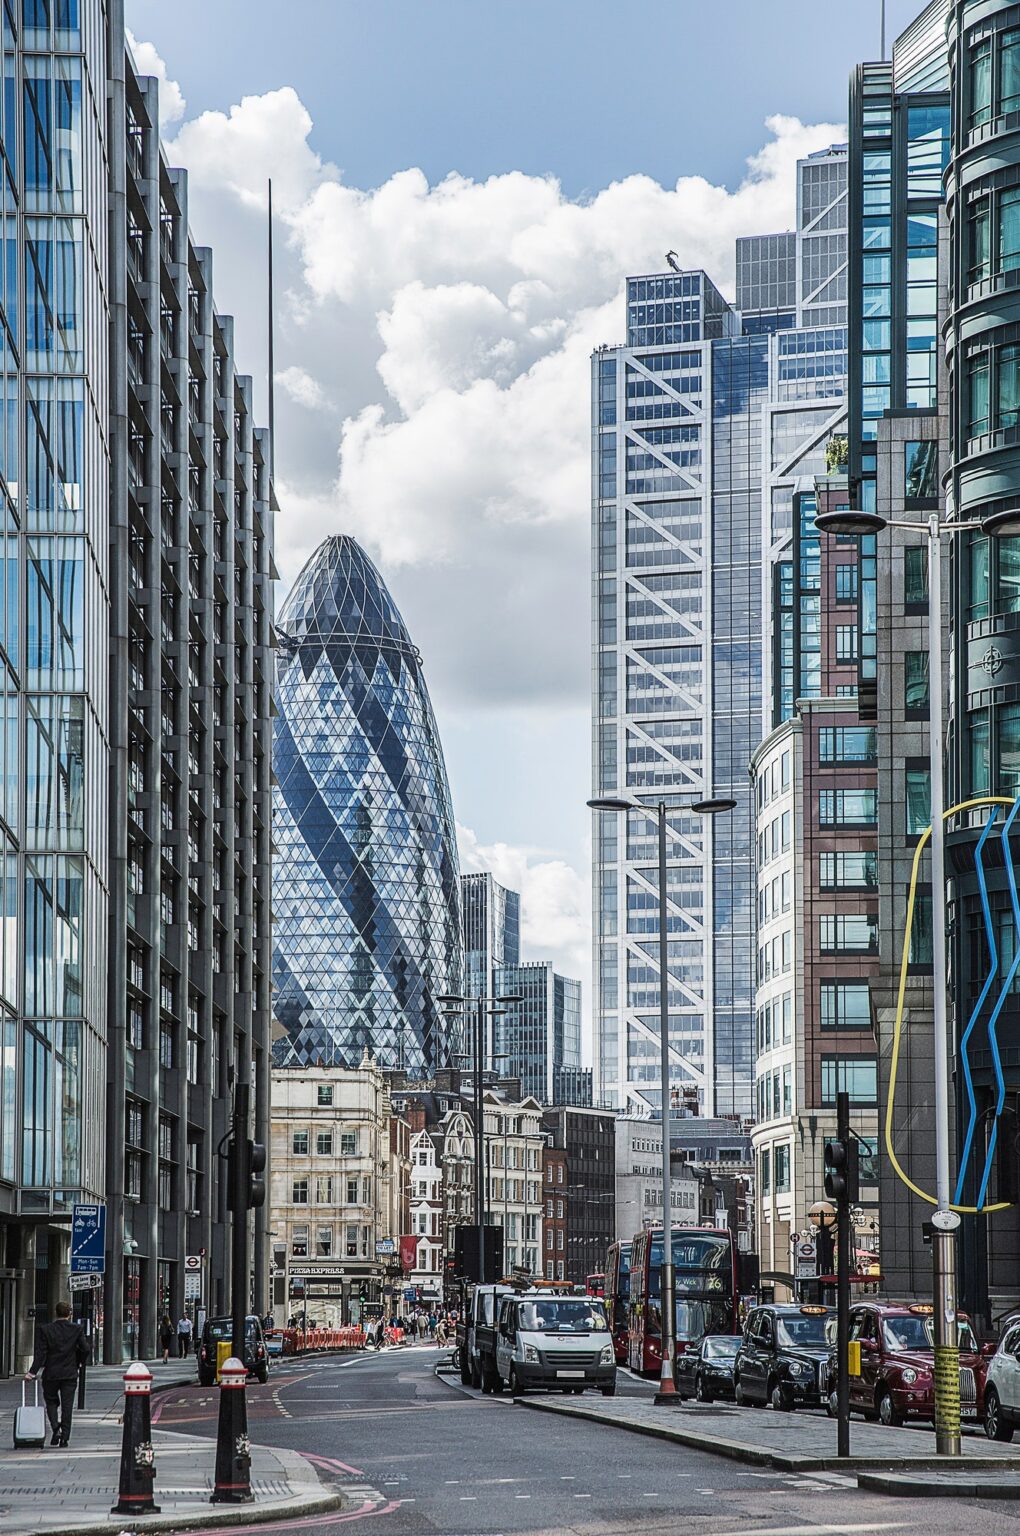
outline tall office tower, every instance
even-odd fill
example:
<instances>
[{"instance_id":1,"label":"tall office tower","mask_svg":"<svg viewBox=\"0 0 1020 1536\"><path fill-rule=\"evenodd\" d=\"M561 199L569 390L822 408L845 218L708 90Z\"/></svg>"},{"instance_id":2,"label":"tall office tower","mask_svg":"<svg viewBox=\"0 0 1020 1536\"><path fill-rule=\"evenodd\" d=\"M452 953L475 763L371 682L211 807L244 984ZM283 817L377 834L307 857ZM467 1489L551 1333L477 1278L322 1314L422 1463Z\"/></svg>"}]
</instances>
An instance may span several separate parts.
<instances>
[{"instance_id":1,"label":"tall office tower","mask_svg":"<svg viewBox=\"0 0 1020 1536\"><path fill-rule=\"evenodd\" d=\"M505 1013L493 1017L494 1057L501 1075L520 1078L522 1093L532 1095L545 1105L591 1101L591 1084L581 1065L581 982L558 975L549 962L528 962L500 967L495 972L495 995L499 997L522 996L521 1003L507 1003Z\"/></svg>"},{"instance_id":2,"label":"tall office tower","mask_svg":"<svg viewBox=\"0 0 1020 1536\"><path fill-rule=\"evenodd\" d=\"M267 1126L266 1038L269 1000L269 772L272 520L268 438L252 426L250 381L236 371L232 322L213 309L210 254L189 241L186 177L168 166L158 144L157 82L138 78L127 53L121 6L4 9L5 91L2 122L9 242L3 303L4 709L5 948L3 970L4 1089L0 1104L0 1374L28 1359L35 1322L66 1292L72 1204L107 1203L104 1290L77 1304L106 1360L152 1356L159 1313L184 1307L184 1255L205 1253L202 1304L222 1309L228 1238L217 1149L228 1123L231 1076L253 1073L256 1135ZM254 1305L263 1306L264 1267L255 1265Z\"/></svg>"},{"instance_id":3,"label":"tall office tower","mask_svg":"<svg viewBox=\"0 0 1020 1536\"><path fill-rule=\"evenodd\" d=\"M952 568L949 805L990 794L1014 801L1020 792L1020 543L1014 521L1020 483L1020 288L1020 142L1015 127L1020 106L1020 29L1015 5L956 2L950 7L949 36L952 119L951 156L946 183L949 233L946 347L949 375L947 517L981 520L1005 512L1013 516L1013 536L988 537L981 529L954 541L957 552ZM961 1192L964 1204L1010 1202L1010 1208L963 1221L961 1285L966 1305L984 1318L1002 1316L1020 1302L1018 1119L1020 1112L1020 1023L1015 976L1020 922L1013 878L1020 853L1016 823L1005 833L1003 805L978 863L976 846L992 812L987 806L955 819L949 867L952 878L950 961L955 1006L958 1145L961 1155L970 1143Z\"/></svg>"},{"instance_id":4,"label":"tall office tower","mask_svg":"<svg viewBox=\"0 0 1020 1536\"><path fill-rule=\"evenodd\" d=\"M274 914L273 978L274 1058L281 1065L359 1065L366 1048L380 1064L430 1078L459 1048L459 1031L445 1020L438 998L460 991L462 970L458 864L453 814L440 741L418 652L377 569L353 539L340 535L323 541L302 570L280 612L278 627L277 715L274 730Z\"/></svg>"},{"instance_id":5,"label":"tall office tower","mask_svg":"<svg viewBox=\"0 0 1020 1536\"><path fill-rule=\"evenodd\" d=\"M495 997L496 971L500 966L517 966L520 962L520 894L503 886L487 871L460 875L460 890L464 961L464 995L472 999ZM484 1022L486 1065L491 1065L493 1019L487 1014Z\"/></svg>"},{"instance_id":6,"label":"tall office tower","mask_svg":"<svg viewBox=\"0 0 1020 1536\"><path fill-rule=\"evenodd\" d=\"M747 334L790 327L796 323L798 293L797 270L797 238L795 232L738 237L735 244L736 268L736 307L741 315L743 331Z\"/></svg>"},{"instance_id":7,"label":"tall office tower","mask_svg":"<svg viewBox=\"0 0 1020 1536\"><path fill-rule=\"evenodd\" d=\"M945 0L937 0L895 41L891 62L860 65L851 77L848 397L850 482L860 507L920 522L939 505L946 402L939 371L939 235L943 172L948 154L949 110ZM918 835L928 821L928 570L924 536L890 528L858 541L859 715L877 728L878 922L879 966L870 983L877 1046L879 1103L888 1103L895 1016L911 869ZM922 1188L933 1189L932 907L925 859L905 986L905 1047L900 1060L893 1129L896 1153ZM931 1292L931 1250L923 1243L920 1205L881 1155L882 1269L892 1292L923 1297Z\"/></svg>"},{"instance_id":8,"label":"tall office tower","mask_svg":"<svg viewBox=\"0 0 1020 1536\"><path fill-rule=\"evenodd\" d=\"M845 326L846 320L847 279L848 159L847 145L834 145L814 153L798 163L797 174L796 301L798 327Z\"/></svg>"}]
</instances>

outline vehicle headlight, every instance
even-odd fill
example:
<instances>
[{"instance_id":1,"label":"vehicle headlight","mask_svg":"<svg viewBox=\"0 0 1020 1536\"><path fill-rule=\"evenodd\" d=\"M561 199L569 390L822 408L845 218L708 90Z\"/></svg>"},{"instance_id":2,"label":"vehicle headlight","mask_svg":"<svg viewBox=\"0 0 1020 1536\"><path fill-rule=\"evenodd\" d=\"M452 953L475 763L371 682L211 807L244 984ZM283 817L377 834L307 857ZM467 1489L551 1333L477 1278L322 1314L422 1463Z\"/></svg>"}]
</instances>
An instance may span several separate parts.
<instances>
[{"instance_id":1,"label":"vehicle headlight","mask_svg":"<svg viewBox=\"0 0 1020 1536\"><path fill-rule=\"evenodd\" d=\"M606 1365L613 1364L615 1359L613 1345L604 1345L600 1355L600 1365Z\"/></svg>"},{"instance_id":2,"label":"vehicle headlight","mask_svg":"<svg viewBox=\"0 0 1020 1536\"><path fill-rule=\"evenodd\" d=\"M523 1358L526 1363L539 1363L539 1354L538 1349L534 1346L526 1343L524 1346Z\"/></svg>"},{"instance_id":3,"label":"vehicle headlight","mask_svg":"<svg viewBox=\"0 0 1020 1536\"><path fill-rule=\"evenodd\" d=\"M916 1382L918 1376L918 1372L912 1368L907 1367L902 1370L901 1375L901 1379L904 1385L911 1386Z\"/></svg>"},{"instance_id":4,"label":"vehicle headlight","mask_svg":"<svg viewBox=\"0 0 1020 1536\"><path fill-rule=\"evenodd\" d=\"M789 1363L789 1370L791 1375L799 1377L805 1375L809 1369L803 1362L794 1361Z\"/></svg>"}]
</instances>

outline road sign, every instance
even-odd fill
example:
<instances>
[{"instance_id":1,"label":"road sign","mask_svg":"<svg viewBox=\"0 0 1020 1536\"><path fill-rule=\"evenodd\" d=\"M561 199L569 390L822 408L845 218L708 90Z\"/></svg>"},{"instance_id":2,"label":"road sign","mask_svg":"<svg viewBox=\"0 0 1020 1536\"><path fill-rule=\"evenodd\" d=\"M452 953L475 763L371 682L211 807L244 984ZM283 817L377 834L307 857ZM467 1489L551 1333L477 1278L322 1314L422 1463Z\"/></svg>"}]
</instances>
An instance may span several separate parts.
<instances>
[{"instance_id":1,"label":"road sign","mask_svg":"<svg viewBox=\"0 0 1020 1536\"><path fill-rule=\"evenodd\" d=\"M797 1241L794 1249L795 1269L796 1278L801 1279L817 1278L817 1246L810 1240Z\"/></svg>"},{"instance_id":2,"label":"road sign","mask_svg":"<svg viewBox=\"0 0 1020 1536\"><path fill-rule=\"evenodd\" d=\"M375 1242L375 1251L377 1256L388 1256L393 1255L396 1251L396 1244L392 1238L384 1238Z\"/></svg>"},{"instance_id":3,"label":"road sign","mask_svg":"<svg viewBox=\"0 0 1020 1536\"><path fill-rule=\"evenodd\" d=\"M105 1271L106 1204L75 1204L73 1208L71 1254L71 1275L101 1274Z\"/></svg>"},{"instance_id":4,"label":"road sign","mask_svg":"<svg viewBox=\"0 0 1020 1536\"><path fill-rule=\"evenodd\" d=\"M200 1274L189 1272L185 1272L184 1297L185 1301L200 1299L201 1291L201 1278Z\"/></svg>"},{"instance_id":5,"label":"road sign","mask_svg":"<svg viewBox=\"0 0 1020 1536\"><path fill-rule=\"evenodd\" d=\"M82 1291L98 1289L102 1286L104 1277L101 1273L79 1273L69 1275L68 1281L69 1289L72 1293Z\"/></svg>"},{"instance_id":6,"label":"road sign","mask_svg":"<svg viewBox=\"0 0 1020 1536\"><path fill-rule=\"evenodd\" d=\"M186 1255L184 1262L184 1266L185 1274L199 1274L201 1270L202 1259L200 1255Z\"/></svg>"}]
</instances>

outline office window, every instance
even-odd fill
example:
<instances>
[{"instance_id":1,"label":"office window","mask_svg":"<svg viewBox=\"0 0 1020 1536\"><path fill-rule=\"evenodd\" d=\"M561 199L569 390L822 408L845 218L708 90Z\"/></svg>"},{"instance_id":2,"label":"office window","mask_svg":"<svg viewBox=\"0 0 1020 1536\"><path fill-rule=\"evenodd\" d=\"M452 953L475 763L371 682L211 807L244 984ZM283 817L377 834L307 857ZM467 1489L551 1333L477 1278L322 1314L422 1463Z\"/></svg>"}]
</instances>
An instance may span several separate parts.
<instances>
[{"instance_id":1,"label":"office window","mask_svg":"<svg viewBox=\"0 0 1020 1536\"><path fill-rule=\"evenodd\" d=\"M824 914L819 916L819 940L822 953L878 953L878 922L876 914Z\"/></svg>"},{"instance_id":2,"label":"office window","mask_svg":"<svg viewBox=\"0 0 1020 1536\"><path fill-rule=\"evenodd\" d=\"M929 969L933 963L933 929L932 900L930 892L920 892L916 894L911 932L908 959L910 965Z\"/></svg>"},{"instance_id":3,"label":"office window","mask_svg":"<svg viewBox=\"0 0 1020 1536\"><path fill-rule=\"evenodd\" d=\"M769 1149L765 1149L761 1152L760 1161L760 1179L762 1194L768 1194L771 1190L771 1158Z\"/></svg>"},{"instance_id":4,"label":"office window","mask_svg":"<svg viewBox=\"0 0 1020 1536\"><path fill-rule=\"evenodd\" d=\"M1003 191L998 198L998 266L1000 271L1012 271L1020 267L1020 188L1011 188Z\"/></svg>"},{"instance_id":5,"label":"office window","mask_svg":"<svg viewBox=\"0 0 1020 1536\"><path fill-rule=\"evenodd\" d=\"M918 836L930 826L931 791L930 767L907 767L905 777L906 832L908 836Z\"/></svg>"},{"instance_id":6,"label":"office window","mask_svg":"<svg viewBox=\"0 0 1020 1536\"><path fill-rule=\"evenodd\" d=\"M970 767L970 793L975 796L988 793L990 788L989 717L987 709L971 713L969 721Z\"/></svg>"},{"instance_id":7,"label":"office window","mask_svg":"<svg viewBox=\"0 0 1020 1536\"><path fill-rule=\"evenodd\" d=\"M790 1148L788 1144L783 1144L773 1148L775 1192L780 1193L790 1192Z\"/></svg>"},{"instance_id":8,"label":"office window","mask_svg":"<svg viewBox=\"0 0 1020 1536\"><path fill-rule=\"evenodd\" d=\"M319 1085L317 1092L317 1102L320 1107L325 1107L332 1106L333 1102L333 1085Z\"/></svg>"},{"instance_id":9,"label":"office window","mask_svg":"<svg viewBox=\"0 0 1020 1536\"><path fill-rule=\"evenodd\" d=\"M1007 114L1020 109L1020 28L1011 28L1001 33L999 39L999 114Z\"/></svg>"},{"instance_id":10,"label":"office window","mask_svg":"<svg viewBox=\"0 0 1020 1536\"><path fill-rule=\"evenodd\" d=\"M819 821L821 826L844 827L868 827L876 825L877 813L877 791L873 790L823 790L819 792Z\"/></svg>"},{"instance_id":11,"label":"office window","mask_svg":"<svg viewBox=\"0 0 1020 1536\"><path fill-rule=\"evenodd\" d=\"M858 661L858 629L856 625L837 625L836 630L835 649L837 663L848 664Z\"/></svg>"},{"instance_id":12,"label":"office window","mask_svg":"<svg viewBox=\"0 0 1020 1536\"><path fill-rule=\"evenodd\" d=\"M321 1226L317 1228L316 1245L316 1257L327 1257L332 1254L333 1246L333 1230L331 1226Z\"/></svg>"},{"instance_id":13,"label":"office window","mask_svg":"<svg viewBox=\"0 0 1020 1536\"><path fill-rule=\"evenodd\" d=\"M877 760L876 731L870 727L822 727L819 732L819 758L822 763L873 763Z\"/></svg>"},{"instance_id":14,"label":"office window","mask_svg":"<svg viewBox=\"0 0 1020 1536\"><path fill-rule=\"evenodd\" d=\"M834 981L822 981L820 988L820 1010L821 1026L823 1030L844 1030L859 1031L871 1029L870 989L867 982Z\"/></svg>"},{"instance_id":15,"label":"office window","mask_svg":"<svg viewBox=\"0 0 1020 1536\"><path fill-rule=\"evenodd\" d=\"M316 1204L333 1204L333 1183L332 1176L317 1176L315 1183L316 1187Z\"/></svg>"},{"instance_id":16,"label":"office window","mask_svg":"<svg viewBox=\"0 0 1020 1536\"><path fill-rule=\"evenodd\" d=\"M308 1251L308 1229L307 1225L296 1226L292 1227L291 1253L293 1257L307 1257Z\"/></svg>"},{"instance_id":17,"label":"office window","mask_svg":"<svg viewBox=\"0 0 1020 1536\"><path fill-rule=\"evenodd\" d=\"M907 712L926 712L929 707L929 660L927 651L907 651L904 658L904 706Z\"/></svg>"},{"instance_id":18,"label":"office window","mask_svg":"<svg viewBox=\"0 0 1020 1536\"><path fill-rule=\"evenodd\" d=\"M969 72L969 89L970 123L972 127L977 127L989 121L992 114L992 97L991 38L985 38L978 45L971 49Z\"/></svg>"},{"instance_id":19,"label":"office window","mask_svg":"<svg viewBox=\"0 0 1020 1536\"><path fill-rule=\"evenodd\" d=\"M306 1129L305 1131L294 1131L292 1139L292 1153L296 1156L307 1156L309 1149L309 1135Z\"/></svg>"},{"instance_id":20,"label":"office window","mask_svg":"<svg viewBox=\"0 0 1020 1536\"><path fill-rule=\"evenodd\" d=\"M350 1156L357 1155L357 1132L341 1132L340 1137L340 1156Z\"/></svg>"},{"instance_id":21,"label":"office window","mask_svg":"<svg viewBox=\"0 0 1020 1536\"><path fill-rule=\"evenodd\" d=\"M966 361L967 428L969 437L974 437L988 432L990 423L990 359L987 350L972 354Z\"/></svg>"},{"instance_id":22,"label":"office window","mask_svg":"<svg viewBox=\"0 0 1020 1536\"><path fill-rule=\"evenodd\" d=\"M848 1092L851 1104L870 1106L877 1104L877 1059L869 1056L851 1057L823 1056L821 1064L822 1088L822 1104L826 1106L835 1105L837 1092Z\"/></svg>"},{"instance_id":23,"label":"office window","mask_svg":"<svg viewBox=\"0 0 1020 1536\"><path fill-rule=\"evenodd\" d=\"M292 1186L292 1204L308 1203L308 1181L306 1177L301 1179L294 1180Z\"/></svg>"},{"instance_id":24,"label":"office window","mask_svg":"<svg viewBox=\"0 0 1020 1536\"><path fill-rule=\"evenodd\" d=\"M926 543L906 547L904 551L904 601L906 605L927 606L928 600L928 553Z\"/></svg>"},{"instance_id":25,"label":"office window","mask_svg":"<svg viewBox=\"0 0 1020 1536\"><path fill-rule=\"evenodd\" d=\"M905 464L904 469L904 493L906 497L923 499L938 497L938 445L935 440L909 442L904 445Z\"/></svg>"},{"instance_id":26,"label":"office window","mask_svg":"<svg viewBox=\"0 0 1020 1536\"><path fill-rule=\"evenodd\" d=\"M346 1203L351 1204L358 1204L358 1180L356 1176L349 1176L346 1180ZM423 1185L416 1186L423 1194L424 1189Z\"/></svg>"},{"instance_id":27,"label":"office window","mask_svg":"<svg viewBox=\"0 0 1020 1536\"><path fill-rule=\"evenodd\" d=\"M999 787L1002 794L1015 797L1020 793L1020 705L1010 704L1001 707L998 712L997 723L999 770Z\"/></svg>"},{"instance_id":28,"label":"office window","mask_svg":"<svg viewBox=\"0 0 1020 1536\"><path fill-rule=\"evenodd\" d=\"M990 236L991 230L990 199L986 196L971 203L968 210L967 222L968 252L968 281L973 284L982 281L989 276L991 265Z\"/></svg>"},{"instance_id":29,"label":"office window","mask_svg":"<svg viewBox=\"0 0 1020 1536\"><path fill-rule=\"evenodd\" d=\"M331 1132L318 1132L316 1136L316 1149L317 1155L324 1156L331 1156L333 1151L333 1137Z\"/></svg>"},{"instance_id":30,"label":"office window","mask_svg":"<svg viewBox=\"0 0 1020 1536\"><path fill-rule=\"evenodd\" d=\"M835 570L835 596L837 602L856 602L858 595L858 567L854 564L837 564Z\"/></svg>"},{"instance_id":31,"label":"office window","mask_svg":"<svg viewBox=\"0 0 1020 1536\"><path fill-rule=\"evenodd\" d=\"M873 851L829 852L821 854L819 874L821 888L825 890L877 890L877 853Z\"/></svg>"}]
</instances>

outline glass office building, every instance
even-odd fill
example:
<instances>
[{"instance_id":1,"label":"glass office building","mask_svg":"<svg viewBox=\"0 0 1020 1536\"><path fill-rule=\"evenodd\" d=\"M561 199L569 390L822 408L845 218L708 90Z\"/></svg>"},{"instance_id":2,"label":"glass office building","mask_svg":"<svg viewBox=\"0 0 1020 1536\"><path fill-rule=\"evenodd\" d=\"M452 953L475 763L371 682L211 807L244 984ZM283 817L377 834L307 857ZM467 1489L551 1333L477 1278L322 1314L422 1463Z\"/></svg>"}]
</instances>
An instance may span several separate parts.
<instances>
[{"instance_id":1,"label":"glass office building","mask_svg":"<svg viewBox=\"0 0 1020 1536\"><path fill-rule=\"evenodd\" d=\"M438 998L461 990L462 967L458 861L453 814L441 747L418 652L378 571L354 540L340 535L320 544L295 582L279 616L274 768L277 784L274 796L274 1058L282 1065L334 1064L355 1067L368 1049L380 1064L428 1078L459 1050L459 1032L444 1017Z\"/></svg>"},{"instance_id":2,"label":"glass office building","mask_svg":"<svg viewBox=\"0 0 1020 1536\"><path fill-rule=\"evenodd\" d=\"M0 1102L0 1375L28 1361L35 1326L66 1292L73 1203L106 1201L107 1241L103 1289L74 1298L99 1356L111 1361L154 1355L158 1315L184 1308L184 1256L206 1255L201 1304L221 1311L226 1301L227 1229L216 1150L229 1121L229 1078L243 1069L253 1077L256 1135L266 1129L269 984L269 760L272 522L268 437L252 423L251 382L236 370L232 321L213 307L211 254L189 240L187 178L167 164L159 143L157 83L134 72L119 11L67 2L2 7L5 84L0 120L6 252L0 307L0 503L4 517L0 651L4 913L0 992L3 1086ZM252 1301L261 1311L263 1278L258 1265ZM265 1220L258 1218L255 1241L265 1251Z\"/></svg>"},{"instance_id":3,"label":"glass office building","mask_svg":"<svg viewBox=\"0 0 1020 1536\"><path fill-rule=\"evenodd\" d=\"M532 1095L545 1105L573 1102L591 1102L591 1077L581 1071L581 982L558 975L549 962L528 962L499 968L495 976L497 997L522 996L523 1002L506 1004L506 1011L493 1019L494 1047L501 1075L520 1078L522 1096Z\"/></svg>"},{"instance_id":4,"label":"glass office building","mask_svg":"<svg viewBox=\"0 0 1020 1536\"><path fill-rule=\"evenodd\" d=\"M520 962L520 894L503 886L488 871L461 875L460 888L464 962L464 995L472 1000L495 996L496 970L502 966L517 966ZM491 1065L492 1045L492 1018L487 1014L485 1022L486 1040L485 1049L486 1065Z\"/></svg>"}]
</instances>

